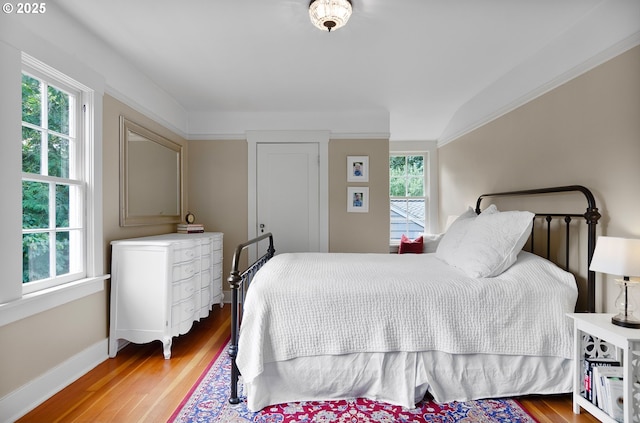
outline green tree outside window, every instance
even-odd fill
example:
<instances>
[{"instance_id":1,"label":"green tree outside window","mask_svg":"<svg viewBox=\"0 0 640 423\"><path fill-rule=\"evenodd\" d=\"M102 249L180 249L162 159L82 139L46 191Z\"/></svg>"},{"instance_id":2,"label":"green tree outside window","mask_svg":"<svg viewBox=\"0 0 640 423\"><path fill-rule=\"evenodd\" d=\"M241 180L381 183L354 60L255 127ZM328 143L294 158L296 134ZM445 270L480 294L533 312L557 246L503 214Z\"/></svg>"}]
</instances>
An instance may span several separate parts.
<instances>
[{"instance_id":1,"label":"green tree outside window","mask_svg":"<svg viewBox=\"0 0 640 423\"><path fill-rule=\"evenodd\" d=\"M22 74L22 170L24 174L22 185L23 231L23 283L31 282L61 275L70 272L70 187L62 181L42 180L39 176L53 177L67 179L71 176L72 170L70 162L71 148L72 97L67 93L27 74Z\"/></svg>"}]
</instances>

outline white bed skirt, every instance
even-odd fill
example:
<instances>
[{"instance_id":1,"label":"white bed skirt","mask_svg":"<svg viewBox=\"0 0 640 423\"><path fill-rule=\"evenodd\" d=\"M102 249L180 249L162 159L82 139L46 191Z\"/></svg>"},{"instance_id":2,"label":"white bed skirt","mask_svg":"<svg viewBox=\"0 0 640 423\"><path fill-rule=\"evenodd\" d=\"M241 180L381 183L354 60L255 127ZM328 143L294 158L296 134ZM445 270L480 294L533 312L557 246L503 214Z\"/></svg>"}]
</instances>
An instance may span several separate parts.
<instances>
[{"instance_id":1,"label":"white bed skirt","mask_svg":"<svg viewBox=\"0 0 640 423\"><path fill-rule=\"evenodd\" d=\"M365 353L330 356L303 357L281 362L266 363L262 374L250 381L243 381L243 387L249 410L258 411L269 405L290 402L356 398L366 398L412 408L429 392L437 402L464 401L474 399L506 397L533 394L552 394L572 392L572 360L554 357L449 354L436 351L414 353L403 352L391 353Z\"/></svg>"}]
</instances>

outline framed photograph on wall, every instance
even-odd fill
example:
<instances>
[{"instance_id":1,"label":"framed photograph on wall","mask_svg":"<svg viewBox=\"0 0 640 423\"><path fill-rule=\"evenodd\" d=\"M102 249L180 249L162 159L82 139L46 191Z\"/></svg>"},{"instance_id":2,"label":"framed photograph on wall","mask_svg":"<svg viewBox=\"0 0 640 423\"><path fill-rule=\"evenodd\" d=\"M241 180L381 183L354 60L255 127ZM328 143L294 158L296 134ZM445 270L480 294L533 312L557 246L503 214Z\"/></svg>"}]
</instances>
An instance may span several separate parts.
<instances>
[{"instance_id":1,"label":"framed photograph on wall","mask_svg":"<svg viewBox=\"0 0 640 423\"><path fill-rule=\"evenodd\" d=\"M369 187L347 187L347 212L356 212L367 213L369 208Z\"/></svg>"},{"instance_id":2,"label":"framed photograph on wall","mask_svg":"<svg viewBox=\"0 0 640 423\"><path fill-rule=\"evenodd\" d=\"M369 182L369 172L368 174L369 161L368 156L347 156L347 182Z\"/></svg>"}]
</instances>

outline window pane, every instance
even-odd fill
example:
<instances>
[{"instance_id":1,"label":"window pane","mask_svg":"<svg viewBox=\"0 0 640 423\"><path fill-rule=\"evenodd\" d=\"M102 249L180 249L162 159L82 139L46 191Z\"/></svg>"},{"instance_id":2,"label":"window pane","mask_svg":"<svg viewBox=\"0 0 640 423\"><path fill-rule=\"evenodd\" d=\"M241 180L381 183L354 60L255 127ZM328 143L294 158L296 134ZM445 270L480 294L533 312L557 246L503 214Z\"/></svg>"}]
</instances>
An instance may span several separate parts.
<instances>
[{"instance_id":1,"label":"window pane","mask_svg":"<svg viewBox=\"0 0 640 423\"><path fill-rule=\"evenodd\" d=\"M45 233L32 234L23 234L23 283L44 279L50 277L50 268L49 263L50 257L49 236Z\"/></svg>"},{"instance_id":2,"label":"window pane","mask_svg":"<svg viewBox=\"0 0 640 423\"><path fill-rule=\"evenodd\" d=\"M415 239L425 232L424 227L426 204L425 200L391 200L391 213L390 217L391 225L391 240L400 240L403 233L410 238Z\"/></svg>"},{"instance_id":3,"label":"window pane","mask_svg":"<svg viewBox=\"0 0 640 423\"><path fill-rule=\"evenodd\" d=\"M23 74L22 77L22 121L41 126L41 103L40 82L36 79Z\"/></svg>"},{"instance_id":4,"label":"window pane","mask_svg":"<svg viewBox=\"0 0 640 423\"><path fill-rule=\"evenodd\" d=\"M423 175L424 173L423 168L424 170L423 161L423 156L407 156L408 174L411 175Z\"/></svg>"},{"instance_id":5,"label":"window pane","mask_svg":"<svg viewBox=\"0 0 640 423\"><path fill-rule=\"evenodd\" d=\"M49 228L49 185L45 183L29 181L22 181L22 188L23 222L23 229Z\"/></svg>"},{"instance_id":6,"label":"window pane","mask_svg":"<svg viewBox=\"0 0 640 423\"><path fill-rule=\"evenodd\" d=\"M390 195L393 196L404 196L406 195L406 191L405 180L403 177L393 177L391 178L390 179Z\"/></svg>"},{"instance_id":7,"label":"window pane","mask_svg":"<svg viewBox=\"0 0 640 423\"><path fill-rule=\"evenodd\" d=\"M391 240L398 241L401 239L402 234L406 234L407 229L406 224L406 220L405 216L406 212L406 200L391 200L391 212L390 216L391 230Z\"/></svg>"},{"instance_id":8,"label":"window pane","mask_svg":"<svg viewBox=\"0 0 640 423\"><path fill-rule=\"evenodd\" d=\"M421 177L416 177L408 178L407 183L407 196L414 197L424 197L424 177L420 176Z\"/></svg>"},{"instance_id":9,"label":"window pane","mask_svg":"<svg viewBox=\"0 0 640 423\"><path fill-rule=\"evenodd\" d=\"M405 164L406 160L404 156L390 156L390 176L405 176Z\"/></svg>"},{"instance_id":10,"label":"window pane","mask_svg":"<svg viewBox=\"0 0 640 423\"><path fill-rule=\"evenodd\" d=\"M49 86L48 89L48 128L53 131L67 135L69 135L69 95L53 87Z\"/></svg>"},{"instance_id":11,"label":"window pane","mask_svg":"<svg viewBox=\"0 0 640 423\"><path fill-rule=\"evenodd\" d=\"M41 174L41 132L37 130L26 127L22 127L22 171L28 173Z\"/></svg>"},{"instance_id":12,"label":"window pane","mask_svg":"<svg viewBox=\"0 0 640 423\"><path fill-rule=\"evenodd\" d=\"M69 232L57 232L56 235L56 276L58 276L69 273L70 269L70 239Z\"/></svg>"},{"instance_id":13,"label":"window pane","mask_svg":"<svg viewBox=\"0 0 640 423\"><path fill-rule=\"evenodd\" d=\"M50 136L48 146L48 159L49 175L65 178L69 178L69 141L68 139L56 136Z\"/></svg>"},{"instance_id":14,"label":"window pane","mask_svg":"<svg viewBox=\"0 0 640 423\"><path fill-rule=\"evenodd\" d=\"M70 208L69 185L56 185L56 228L69 227L69 214Z\"/></svg>"}]
</instances>

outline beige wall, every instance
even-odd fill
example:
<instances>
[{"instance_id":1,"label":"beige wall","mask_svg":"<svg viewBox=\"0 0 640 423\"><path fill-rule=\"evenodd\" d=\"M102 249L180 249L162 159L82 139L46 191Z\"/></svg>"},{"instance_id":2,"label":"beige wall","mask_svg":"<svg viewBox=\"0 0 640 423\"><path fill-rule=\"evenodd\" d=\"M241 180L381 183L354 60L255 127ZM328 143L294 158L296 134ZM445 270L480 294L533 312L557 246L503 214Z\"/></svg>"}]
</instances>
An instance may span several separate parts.
<instances>
[{"instance_id":1,"label":"beige wall","mask_svg":"<svg viewBox=\"0 0 640 423\"><path fill-rule=\"evenodd\" d=\"M189 141L189 149L190 153L187 169L190 183L188 188L189 202L188 208L196 217L196 222L203 223L207 231L224 232L223 260L223 289L227 290L226 279L230 272L232 256L236 246L241 243L247 241L248 175L248 143L244 140L232 140L230 141Z\"/></svg>"},{"instance_id":2,"label":"beige wall","mask_svg":"<svg viewBox=\"0 0 640 423\"><path fill-rule=\"evenodd\" d=\"M68 359L107 337L107 308L104 293L98 293L81 299L0 327L0 344L2 351L0 362L0 398L4 397L32 380L61 364Z\"/></svg>"},{"instance_id":3,"label":"beige wall","mask_svg":"<svg viewBox=\"0 0 640 423\"><path fill-rule=\"evenodd\" d=\"M390 223L389 200L389 140L371 139L373 140L331 140L329 144L329 251L334 252L389 253L389 227ZM355 183L347 183L347 156L369 156L369 182ZM349 186L369 187L369 213L347 213L347 190Z\"/></svg>"},{"instance_id":4,"label":"beige wall","mask_svg":"<svg viewBox=\"0 0 640 423\"><path fill-rule=\"evenodd\" d=\"M329 140L329 250L333 252L388 252L388 233L389 221L388 198L388 140ZM189 210L196 215L196 220L204 224L206 229L224 233L224 279L229 275L232 255L236 246L247 240L248 174L248 144L244 139L223 141L189 141L188 177L190 182L188 188ZM347 184L346 179L346 163L348 155L368 155L370 165L370 181L366 183L348 184L354 186L369 186L370 192L369 213L346 213ZM227 286L224 282L223 289L227 292Z\"/></svg>"},{"instance_id":5,"label":"beige wall","mask_svg":"<svg viewBox=\"0 0 640 423\"><path fill-rule=\"evenodd\" d=\"M598 231L605 235L640 238L640 47L636 47L554 90L439 149L440 205L441 226L448 215L459 214L468 205L474 204L478 195L483 193L551 186L578 184L586 186L593 191L602 216ZM606 288L598 298L607 311L614 312L613 302L618 291L613 283L605 283Z\"/></svg>"}]
</instances>

